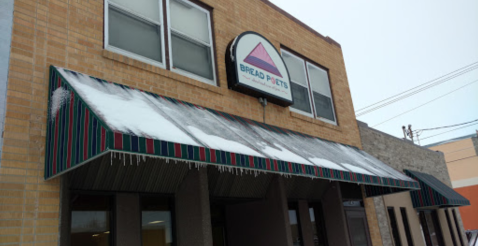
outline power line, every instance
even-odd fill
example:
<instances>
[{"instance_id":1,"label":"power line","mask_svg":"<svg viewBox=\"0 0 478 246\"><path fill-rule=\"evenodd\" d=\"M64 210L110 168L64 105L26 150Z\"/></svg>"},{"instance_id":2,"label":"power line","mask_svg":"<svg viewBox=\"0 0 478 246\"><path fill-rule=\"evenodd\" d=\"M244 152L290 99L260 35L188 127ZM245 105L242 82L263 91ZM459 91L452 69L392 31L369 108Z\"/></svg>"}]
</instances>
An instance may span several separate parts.
<instances>
[{"instance_id":1,"label":"power line","mask_svg":"<svg viewBox=\"0 0 478 246\"><path fill-rule=\"evenodd\" d=\"M478 119L471 121L457 124L445 126L438 127L432 128L422 129L414 130L414 132L423 131L431 130L435 130L440 129L453 127L467 124L472 123L478 121Z\"/></svg>"},{"instance_id":2,"label":"power line","mask_svg":"<svg viewBox=\"0 0 478 246\"><path fill-rule=\"evenodd\" d=\"M434 137L440 135L453 131L464 128L469 127L475 125L477 125L478 123L474 123L476 124L472 124L470 125L464 126L454 129L447 131L437 134L424 138L420 139L423 140Z\"/></svg>"},{"instance_id":3,"label":"power line","mask_svg":"<svg viewBox=\"0 0 478 246\"><path fill-rule=\"evenodd\" d=\"M465 87L474 83L478 82L478 80L475 80L471 82L454 90L440 96L436 98L418 106L402 113L386 120L377 124L371 127L375 127L389 121L398 117L402 115L412 111L430 103L437 100L454 92Z\"/></svg>"},{"instance_id":4,"label":"power line","mask_svg":"<svg viewBox=\"0 0 478 246\"><path fill-rule=\"evenodd\" d=\"M386 101L390 99L398 96L415 89L427 84L431 83L437 80L454 73L460 70L462 70L473 65L478 64L478 62L475 62L470 64L455 70L451 72L434 79L409 89L393 96L389 97L377 102L363 108L356 110L356 112L361 111L365 109L380 103Z\"/></svg>"},{"instance_id":5,"label":"power line","mask_svg":"<svg viewBox=\"0 0 478 246\"><path fill-rule=\"evenodd\" d=\"M385 103L359 113L355 115L358 117L368 113L372 112L384 107L401 100L409 97L425 90L430 88L448 81L471 71L478 68L478 66L470 68L466 70L453 75L442 80L440 80L434 83L420 89L404 95Z\"/></svg>"}]
</instances>

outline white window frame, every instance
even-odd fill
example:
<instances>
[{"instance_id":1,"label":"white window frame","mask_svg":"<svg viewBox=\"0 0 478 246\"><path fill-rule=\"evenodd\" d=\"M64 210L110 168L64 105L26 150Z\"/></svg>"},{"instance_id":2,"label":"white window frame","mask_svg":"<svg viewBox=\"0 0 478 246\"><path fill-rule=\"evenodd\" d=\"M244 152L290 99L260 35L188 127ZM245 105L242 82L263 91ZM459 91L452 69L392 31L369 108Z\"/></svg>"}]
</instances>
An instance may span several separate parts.
<instances>
[{"instance_id":1,"label":"white window frame","mask_svg":"<svg viewBox=\"0 0 478 246\"><path fill-rule=\"evenodd\" d=\"M312 102L311 100L313 100L311 97L309 81L306 65L305 60L285 50L281 49L281 54L285 53L290 56L296 58L294 59L300 60L303 64L304 71L303 71L305 76L304 76L307 81L306 82L306 86L303 85L299 83L295 82L290 78L291 82L297 85L307 88L307 92L309 96L309 106L311 110L311 113L298 109L294 108L291 106L288 108L292 111L309 117L314 118L315 106Z\"/></svg>"},{"instance_id":2,"label":"white window frame","mask_svg":"<svg viewBox=\"0 0 478 246\"><path fill-rule=\"evenodd\" d=\"M308 72L308 67L309 65L317 69L319 69L325 71L327 75L328 85L328 89L330 94L330 98L332 107L332 110L335 121L332 121L328 119L318 116L315 107L315 102L313 96L313 89L311 85L311 82L310 73L307 73L309 82L310 90L312 91L311 96L312 103L314 104L314 112L315 118L331 124L337 125L336 121L337 121L336 115L335 112L335 107L333 98L333 94L332 94L328 71L316 65L311 63L308 61L306 61L306 68ZM327 96L325 95L321 94L324 96ZM318 93L320 94L321 93L317 92Z\"/></svg>"},{"instance_id":3,"label":"white window frame","mask_svg":"<svg viewBox=\"0 0 478 246\"><path fill-rule=\"evenodd\" d=\"M286 50L281 49L281 54L287 53L287 55L291 56L303 62L305 71L304 72L306 76L307 88L309 95L309 104L311 109L311 113L306 112L289 106L289 110L293 112L301 114L309 117L314 118L333 125L337 125L337 119L335 110L335 106L331 89L330 80L328 76L328 87L331 97L330 96L331 101L333 114L335 121L332 121L328 119L318 116L316 111L314 98L313 95L313 90L311 84L311 80L309 71L308 66L310 65L316 68L325 71L329 77L328 71L310 62L305 59L298 56ZM304 86L299 83L293 82L291 78L291 83L294 83L300 86Z\"/></svg>"},{"instance_id":4,"label":"white window frame","mask_svg":"<svg viewBox=\"0 0 478 246\"><path fill-rule=\"evenodd\" d=\"M193 37L188 36L180 31L173 29L171 26L170 0L166 0L167 15L168 23L168 30L169 58L170 70L181 75L212 85L217 86L216 79L216 72L214 52L214 48L212 32L212 26L211 22L210 11L209 11L198 5L187 0L177 0L205 13L207 14L208 27L210 44L205 43L205 42ZM176 33L184 37L193 41L204 45L210 47L212 63L211 62L212 67L213 79L211 80L181 69L173 67L173 62L171 34L171 28Z\"/></svg>"},{"instance_id":5,"label":"white window frame","mask_svg":"<svg viewBox=\"0 0 478 246\"><path fill-rule=\"evenodd\" d=\"M142 15L135 11L133 11L114 2L109 2L112 0L104 0L104 49L138 60L142 62L150 64L161 68L166 69L165 45L164 32L165 25L164 21L163 10L163 0L157 0L159 3L159 22L151 19ZM110 5L144 20L144 21L152 23L160 26L161 36L161 42L162 62L156 61L152 59L113 46L109 44L109 9Z\"/></svg>"}]
</instances>

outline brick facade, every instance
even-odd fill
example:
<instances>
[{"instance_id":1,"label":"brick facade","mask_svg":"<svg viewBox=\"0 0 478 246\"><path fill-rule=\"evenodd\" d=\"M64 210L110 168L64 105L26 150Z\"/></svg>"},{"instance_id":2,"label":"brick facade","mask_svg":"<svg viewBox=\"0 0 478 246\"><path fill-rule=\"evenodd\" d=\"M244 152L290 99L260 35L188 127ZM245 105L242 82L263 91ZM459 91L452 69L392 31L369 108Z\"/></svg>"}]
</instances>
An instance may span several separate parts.
<instances>
[{"instance_id":1,"label":"brick facade","mask_svg":"<svg viewBox=\"0 0 478 246\"><path fill-rule=\"evenodd\" d=\"M359 132L357 127L341 47L331 39L322 37L280 12L265 1L253 0L235 1L231 0L203 1L213 8L212 20L214 25L215 57L218 74L218 86L211 86L163 69L146 64L103 49L103 0L79 1L43 0L15 0L7 99L3 150L1 158L0 181L0 245L58 245L59 232L60 183L58 178L47 182L43 181L43 174L47 111L47 80L50 65L61 66L108 80L252 119L262 121L262 107L255 98L227 89L225 54L229 42L240 33L249 30L260 33L270 40L277 49L282 45L304 56L329 69L338 127L291 112L287 109L270 103L267 107L266 123L294 130L345 144L361 147Z\"/></svg>"}]
</instances>

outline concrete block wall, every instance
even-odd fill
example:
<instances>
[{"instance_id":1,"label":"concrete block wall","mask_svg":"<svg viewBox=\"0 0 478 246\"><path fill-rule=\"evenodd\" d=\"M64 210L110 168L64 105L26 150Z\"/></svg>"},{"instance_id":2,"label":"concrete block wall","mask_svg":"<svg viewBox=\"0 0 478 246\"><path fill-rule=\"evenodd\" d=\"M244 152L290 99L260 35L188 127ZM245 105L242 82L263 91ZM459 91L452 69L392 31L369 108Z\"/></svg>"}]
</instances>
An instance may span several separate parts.
<instances>
[{"instance_id":1,"label":"concrete block wall","mask_svg":"<svg viewBox=\"0 0 478 246\"><path fill-rule=\"evenodd\" d=\"M408 169L431 174L445 184L451 187L451 182L443 153L431 150L414 144L410 141L397 138L375 129L371 128L365 123L358 121L359 130L362 142L363 150L395 169L402 172L404 169ZM401 207L405 207L408 211L408 217L410 222L410 226L417 229L419 225L412 225L412 222L419 223L408 193L399 193L376 198L371 204L375 204L375 213L367 213L367 217L369 218L369 226L374 227L378 226L384 245L393 243L386 207L386 206ZM442 215L440 221L443 230L445 245L451 245L451 236L447 226L447 222ZM461 218L458 213L458 221L460 226L462 240L466 241ZM374 219L373 217L381 218L376 225L370 224L370 221ZM413 240L421 240L421 235L415 235ZM416 241L418 245L422 245L422 241ZM444 211L439 211L440 216ZM396 220L401 222L401 219Z\"/></svg>"},{"instance_id":2,"label":"concrete block wall","mask_svg":"<svg viewBox=\"0 0 478 246\"><path fill-rule=\"evenodd\" d=\"M229 90L226 82L225 55L227 44L242 32L250 30L263 34L277 48L283 45L329 69L336 113L338 120L338 127L293 113L289 109L271 104L267 105L266 122L275 125L350 145L361 146L341 48L336 42L310 30L282 13L266 1L252 0L235 1L231 0L205 0L204 3L213 7L212 18L214 25L215 56L218 70L218 86L211 86L171 72L107 51L103 49L103 26L104 0L79 1L57 0L14 0L14 8L12 38L10 53L4 139L1 158L0 177L0 245L58 245L60 195L60 179L44 181L43 174L47 111L47 84L50 65L60 66L119 83L260 121L262 117L262 108L255 98Z\"/></svg>"}]
</instances>

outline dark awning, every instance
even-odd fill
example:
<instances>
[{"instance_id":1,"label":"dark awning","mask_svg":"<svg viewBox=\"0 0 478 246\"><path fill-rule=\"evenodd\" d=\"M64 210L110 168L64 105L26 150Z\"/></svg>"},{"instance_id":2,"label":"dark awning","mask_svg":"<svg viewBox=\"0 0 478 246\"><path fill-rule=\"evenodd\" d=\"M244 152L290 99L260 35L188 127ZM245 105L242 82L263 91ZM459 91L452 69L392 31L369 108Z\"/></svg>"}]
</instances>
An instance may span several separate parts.
<instances>
[{"instance_id":1,"label":"dark awning","mask_svg":"<svg viewBox=\"0 0 478 246\"><path fill-rule=\"evenodd\" d=\"M50 73L49 108L45 163L45 179L51 178L88 162L93 159L106 154L119 158L118 153L180 160L191 163L215 165L222 170L240 173L244 171L251 172L268 172L350 182L364 184L368 195L372 196L401 191L419 189L418 183L366 153L358 148L324 140L311 136L206 108L196 105L92 77L87 75L52 66Z\"/></svg>"},{"instance_id":2,"label":"dark awning","mask_svg":"<svg viewBox=\"0 0 478 246\"><path fill-rule=\"evenodd\" d=\"M470 205L469 200L464 197L442 182L433 176L429 174L409 170L405 170L405 173L410 177L419 182L421 188L420 190L410 191L411 195L413 204L415 208L432 207L453 207Z\"/></svg>"}]
</instances>

